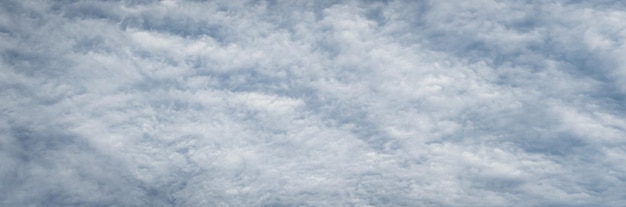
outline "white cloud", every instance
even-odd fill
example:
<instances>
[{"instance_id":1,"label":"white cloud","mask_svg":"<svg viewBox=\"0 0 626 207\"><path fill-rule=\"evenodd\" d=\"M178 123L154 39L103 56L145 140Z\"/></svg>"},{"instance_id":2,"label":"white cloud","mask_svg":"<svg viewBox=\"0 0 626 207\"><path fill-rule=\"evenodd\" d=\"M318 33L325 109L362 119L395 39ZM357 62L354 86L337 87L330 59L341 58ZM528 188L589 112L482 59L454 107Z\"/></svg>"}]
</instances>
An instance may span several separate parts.
<instances>
[{"instance_id":1,"label":"white cloud","mask_svg":"<svg viewBox=\"0 0 626 207\"><path fill-rule=\"evenodd\" d=\"M5 206L121 205L126 206L544 206L618 206L623 203L626 124L624 43L623 4L616 1L578 2L450 1L239 1L217 2L191 1L91 1L56 2L34 1L6 1L0 5L0 164L0 205Z\"/></svg>"}]
</instances>

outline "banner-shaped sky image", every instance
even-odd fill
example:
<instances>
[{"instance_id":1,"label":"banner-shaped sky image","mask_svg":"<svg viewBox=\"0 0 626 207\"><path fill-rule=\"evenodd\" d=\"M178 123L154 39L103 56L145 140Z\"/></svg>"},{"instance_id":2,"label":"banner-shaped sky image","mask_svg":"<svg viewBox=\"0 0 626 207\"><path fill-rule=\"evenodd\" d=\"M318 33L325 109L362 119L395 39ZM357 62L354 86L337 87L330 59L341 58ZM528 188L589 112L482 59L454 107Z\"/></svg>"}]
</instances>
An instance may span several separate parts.
<instances>
[{"instance_id":1,"label":"banner-shaped sky image","mask_svg":"<svg viewBox=\"0 0 626 207\"><path fill-rule=\"evenodd\" d=\"M269 207L306 206L426 206L430 207L569 206L622 207L626 201L626 0L556 0L534 1L504 0L319 0L226 0L222 1L178 0L101 0L0 0L0 206L260 206Z\"/></svg>"}]
</instances>

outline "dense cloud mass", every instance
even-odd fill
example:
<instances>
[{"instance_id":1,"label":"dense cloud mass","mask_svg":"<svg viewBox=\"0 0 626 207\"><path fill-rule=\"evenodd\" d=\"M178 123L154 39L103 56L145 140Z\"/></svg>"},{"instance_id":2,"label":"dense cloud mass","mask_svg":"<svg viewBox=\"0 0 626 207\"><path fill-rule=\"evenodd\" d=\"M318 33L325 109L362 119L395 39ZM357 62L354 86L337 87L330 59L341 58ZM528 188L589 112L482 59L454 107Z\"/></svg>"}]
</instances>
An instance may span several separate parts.
<instances>
[{"instance_id":1,"label":"dense cloud mass","mask_svg":"<svg viewBox=\"0 0 626 207\"><path fill-rule=\"evenodd\" d=\"M284 0L182 1L0 0L0 206L600 206L622 206L626 201L626 28L626 2L619 0L574 1L458 0L450 1L410 0L298 1Z\"/></svg>"}]
</instances>

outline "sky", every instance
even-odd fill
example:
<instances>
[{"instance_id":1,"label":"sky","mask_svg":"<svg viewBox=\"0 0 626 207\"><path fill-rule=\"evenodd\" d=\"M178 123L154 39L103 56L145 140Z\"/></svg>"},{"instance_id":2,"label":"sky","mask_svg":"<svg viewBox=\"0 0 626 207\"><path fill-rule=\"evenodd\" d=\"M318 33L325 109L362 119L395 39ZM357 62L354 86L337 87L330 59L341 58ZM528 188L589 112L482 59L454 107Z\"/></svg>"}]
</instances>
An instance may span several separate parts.
<instances>
[{"instance_id":1,"label":"sky","mask_svg":"<svg viewBox=\"0 0 626 207\"><path fill-rule=\"evenodd\" d=\"M534 1L502 0L348 0L344 1L256 0L205 1L197 0L109 0L0 0L0 206L444 206L593 206L604 207L623 206L626 201L626 27L626 2L618 0L556 0Z\"/></svg>"}]
</instances>

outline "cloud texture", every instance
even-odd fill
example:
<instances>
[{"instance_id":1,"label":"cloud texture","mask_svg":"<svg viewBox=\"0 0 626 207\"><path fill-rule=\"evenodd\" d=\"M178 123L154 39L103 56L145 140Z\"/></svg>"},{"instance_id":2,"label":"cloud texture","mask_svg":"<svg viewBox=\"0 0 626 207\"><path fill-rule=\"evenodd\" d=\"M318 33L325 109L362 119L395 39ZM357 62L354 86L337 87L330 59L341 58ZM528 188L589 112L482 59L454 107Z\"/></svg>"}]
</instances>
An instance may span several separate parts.
<instances>
[{"instance_id":1,"label":"cloud texture","mask_svg":"<svg viewBox=\"0 0 626 207\"><path fill-rule=\"evenodd\" d=\"M619 206L626 202L626 21L626 4L621 1L516 1L510 0L424 1L271 1L84 1L2 0L0 10L0 206Z\"/></svg>"}]
</instances>

